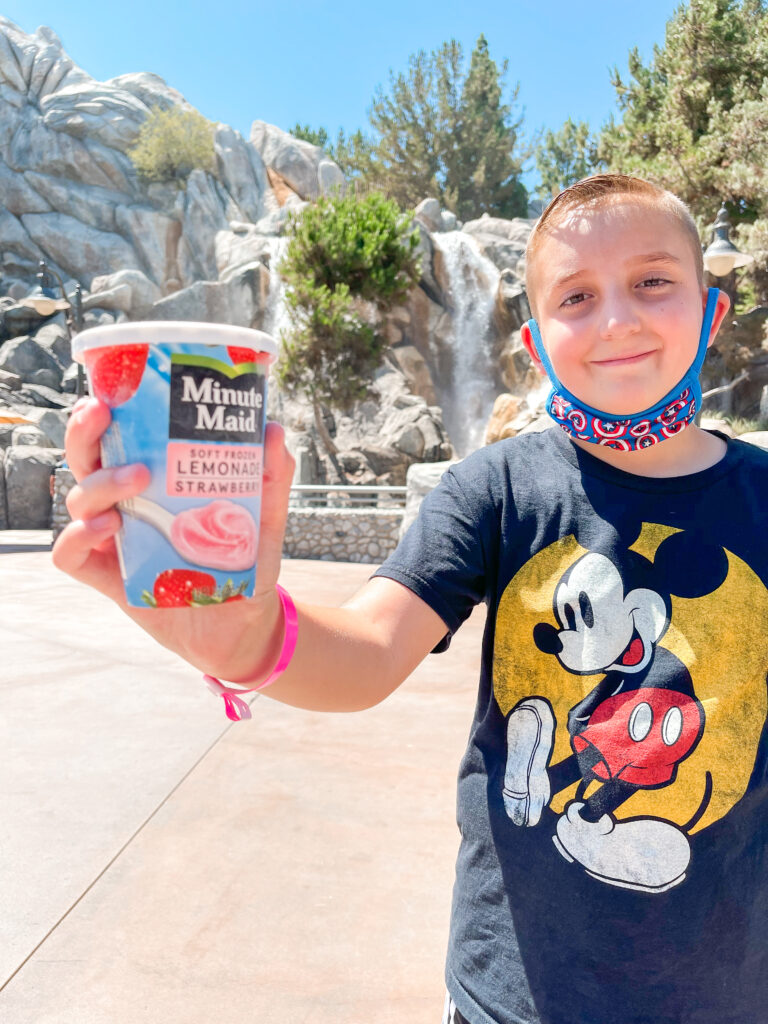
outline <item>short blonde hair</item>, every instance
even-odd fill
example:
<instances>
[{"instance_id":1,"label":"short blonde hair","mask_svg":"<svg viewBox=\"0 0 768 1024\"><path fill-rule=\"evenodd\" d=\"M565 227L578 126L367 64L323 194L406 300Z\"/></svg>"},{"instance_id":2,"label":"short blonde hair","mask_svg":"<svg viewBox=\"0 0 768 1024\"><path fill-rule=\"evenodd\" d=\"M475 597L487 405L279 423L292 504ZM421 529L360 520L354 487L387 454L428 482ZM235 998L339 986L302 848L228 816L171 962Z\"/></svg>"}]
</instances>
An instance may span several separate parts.
<instances>
[{"instance_id":1,"label":"short blonde hair","mask_svg":"<svg viewBox=\"0 0 768 1024\"><path fill-rule=\"evenodd\" d=\"M566 188L550 202L533 228L526 249L526 289L532 309L534 305L532 268L543 240L550 231L564 222L568 214L576 208L596 209L624 196L653 202L655 206L675 219L691 244L699 282L703 283L703 262L701 242L694 220L686 204L671 192L643 179L623 174L599 174L584 179Z\"/></svg>"}]
</instances>

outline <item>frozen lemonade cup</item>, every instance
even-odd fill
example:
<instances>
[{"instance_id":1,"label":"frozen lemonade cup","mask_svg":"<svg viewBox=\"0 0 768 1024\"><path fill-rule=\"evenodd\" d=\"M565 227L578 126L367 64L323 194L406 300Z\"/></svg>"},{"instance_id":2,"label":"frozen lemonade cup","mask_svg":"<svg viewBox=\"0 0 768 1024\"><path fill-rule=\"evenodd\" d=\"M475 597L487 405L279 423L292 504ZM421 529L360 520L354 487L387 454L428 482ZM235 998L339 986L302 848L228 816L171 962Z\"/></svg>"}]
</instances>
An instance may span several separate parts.
<instances>
[{"instance_id":1,"label":"frozen lemonade cup","mask_svg":"<svg viewBox=\"0 0 768 1024\"><path fill-rule=\"evenodd\" d=\"M76 359L85 364L91 393L111 407L112 422L102 439L102 464L107 467L142 461L151 470L151 482L144 494L118 504L124 523L117 537L117 549L128 603L135 607L181 607L217 604L253 595L261 499L268 368L278 352L274 340L263 332L226 325L184 322L138 322L92 328L77 335L72 348Z\"/></svg>"}]
</instances>

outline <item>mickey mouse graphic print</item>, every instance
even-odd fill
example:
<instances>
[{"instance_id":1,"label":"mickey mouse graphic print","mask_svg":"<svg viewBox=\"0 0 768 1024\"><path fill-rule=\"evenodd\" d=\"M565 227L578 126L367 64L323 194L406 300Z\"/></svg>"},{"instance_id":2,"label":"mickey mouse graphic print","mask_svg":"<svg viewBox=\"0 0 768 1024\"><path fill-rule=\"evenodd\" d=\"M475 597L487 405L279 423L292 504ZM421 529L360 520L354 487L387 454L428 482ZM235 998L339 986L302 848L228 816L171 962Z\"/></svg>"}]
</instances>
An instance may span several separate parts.
<instances>
[{"instance_id":1,"label":"mickey mouse graphic print","mask_svg":"<svg viewBox=\"0 0 768 1024\"><path fill-rule=\"evenodd\" d=\"M545 805L558 815L552 839L559 854L606 884L657 893L684 882L691 854L689 835L726 813L747 789L766 712L767 635L755 637L747 652L739 631L718 628L723 606L744 608L745 602L768 622L768 599L763 584L740 558L696 535L654 524L642 524L638 537L630 536L625 551L615 544L611 555L585 550L569 536L540 552L510 581L497 611L494 693L507 722L507 753L503 790L504 805L510 820L520 827L538 827ZM541 686L516 700L520 678ZM751 715L732 719L734 701L746 702ZM730 665L722 655L730 644Z\"/></svg>"},{"instance_id":2,"label":"mickey mouse graphic print","mask_svg":"<svg viewBox=\"0 0 768 1024\"><path fill-rule=\"evenodd\" d=\"M479 684L468 744L459 767L457 813L460 834L446 971L449 995L465 1019L480 1024L764 1024L768 982L768 452L731 440L724 459L705 471L677 478L646 478L620 471L572 444L565 432L555 429L490 445L451 468L424 502L416 522L379 572L412 589L442 617L447 631L439 653L478 602L487 605Z\"/></svg>"}]
</instances>

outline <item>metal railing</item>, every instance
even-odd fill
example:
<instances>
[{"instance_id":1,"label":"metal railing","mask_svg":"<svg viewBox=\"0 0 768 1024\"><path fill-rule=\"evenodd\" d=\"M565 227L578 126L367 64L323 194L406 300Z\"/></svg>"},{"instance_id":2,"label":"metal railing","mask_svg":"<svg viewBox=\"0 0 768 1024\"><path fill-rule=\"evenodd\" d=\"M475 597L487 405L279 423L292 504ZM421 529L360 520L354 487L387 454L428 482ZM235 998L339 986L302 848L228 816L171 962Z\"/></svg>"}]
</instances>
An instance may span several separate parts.
<instances>
[{"instance_id":1,"label":"metal railing","mask_svg":"<svg viewBox=\"0 0 768 1024\"><path fill-rule=\"evenodd\" d=\"M291 486L289 500L289 508L338 508L361 509L369 508L390 509L400 509L405 508L406 486L338 485L297 485Z\"/></svg>"}]
</instances>

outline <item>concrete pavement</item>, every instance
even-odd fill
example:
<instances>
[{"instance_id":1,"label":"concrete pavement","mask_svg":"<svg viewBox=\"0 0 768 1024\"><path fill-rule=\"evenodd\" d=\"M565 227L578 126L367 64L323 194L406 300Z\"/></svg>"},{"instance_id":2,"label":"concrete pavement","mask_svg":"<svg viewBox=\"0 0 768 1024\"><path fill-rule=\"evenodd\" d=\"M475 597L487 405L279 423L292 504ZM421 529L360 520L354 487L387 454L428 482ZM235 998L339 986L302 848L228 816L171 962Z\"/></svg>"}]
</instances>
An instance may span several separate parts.
<instances>
[{"instance_id":1,"label":"concrete pavement","mask_svg":"<svg viewBox=\"0 0 768 1024\"><path fill-rule=\"evenodd\" d=\"M252 722L230 724L195 672L144 635L109 602L52 569L46 533L0 532L0 751L0 1019L5 1024L254 1024L433 1024L440 1019L443 996L442 972L456 847L455 777L473 713L484 611L478 609L445 654L428 658L390 700L366 713L325 715L297 710L262 697L254 701ZM370 576L371 566L286 560L281 581L297 599L340 604Z\"/></svg>"}]
</instances>

